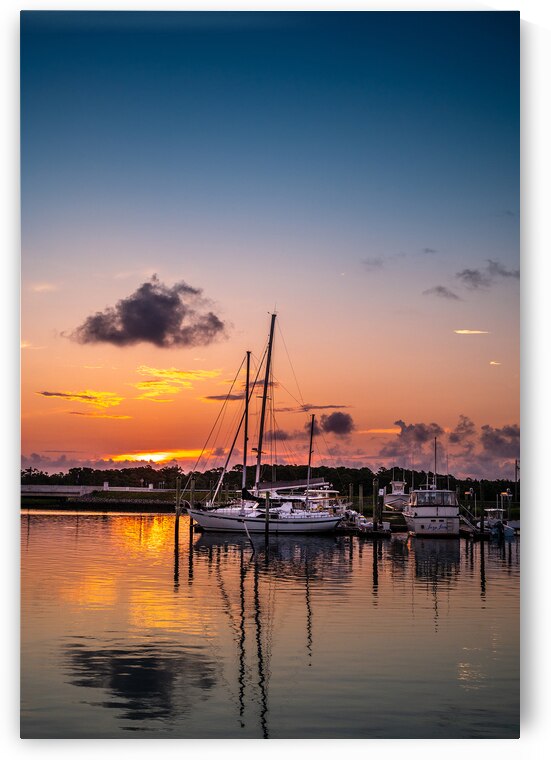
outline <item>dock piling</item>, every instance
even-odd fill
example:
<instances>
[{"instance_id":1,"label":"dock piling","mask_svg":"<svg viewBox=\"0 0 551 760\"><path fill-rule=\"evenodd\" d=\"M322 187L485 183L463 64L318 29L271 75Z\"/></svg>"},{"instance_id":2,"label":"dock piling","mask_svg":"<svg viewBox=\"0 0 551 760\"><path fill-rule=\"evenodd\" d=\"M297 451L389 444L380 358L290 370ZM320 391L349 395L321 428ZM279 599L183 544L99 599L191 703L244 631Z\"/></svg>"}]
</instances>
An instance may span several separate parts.
<instances>
[{"instance_id":1,"label":"dock piling","mask_svg":"<svg viewBox=\"0 0 551 760\"><path fill-rule=\"evenodd\" d=\"M378 520L377 522L378 514L378 491L379 483L378 478L373 478L373 512L372 516L373 520L373 531L377 531L378 527Z\"/></svg>"}]
</instances>

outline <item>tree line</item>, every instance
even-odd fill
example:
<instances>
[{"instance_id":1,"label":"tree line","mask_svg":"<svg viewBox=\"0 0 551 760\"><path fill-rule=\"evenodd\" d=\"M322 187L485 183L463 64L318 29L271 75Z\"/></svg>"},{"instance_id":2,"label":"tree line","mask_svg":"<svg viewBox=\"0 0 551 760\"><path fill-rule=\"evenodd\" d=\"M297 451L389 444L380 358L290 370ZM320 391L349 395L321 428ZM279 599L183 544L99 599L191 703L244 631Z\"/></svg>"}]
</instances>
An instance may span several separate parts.
<instances>
[{"instance_id":1,"label":"tree line","mask_svg":"<svg viewBox=\"0 0 551 760\"><path fill-rule=\"evenodd\" d=\"M97 469L86 467L70 468L67 473L49 473L30 467L21 471L21 485L81 485L102 487L106 481L111 487L147 487L171 489L176 488L176 479L180 477L182 487L193 474L195 481L195 489L208 492L215 488L221 473L221 467L203 472L186 472L179 466L154 467L148 464L118 469ZM369 468L325 467L316 467L311 477L322 477L343 495L347 495L351 484L355 495L362 484L365 497L373 494L373 480L377 478L379 488L388 487L393 479L406 481L409 490L421 487L433 479L433 472L406 470L380 467L376 472ZM462 479L437 473L438 487L459 490L462 499L471 488L480 501L495 499L496 494L509 490L517 502L520 490L520 482L515 496L515 484L512 480ZM268 482L303 480L307 479L307 465L297 465L279 464L274 466L266 466L263 470L263 480ZM242 480L242 464L237 464L225 474L224 483L230 490L240 490ZM255 475L255 466L247 467L247 483L251 488Z\"/></svg>"}]
</instances>

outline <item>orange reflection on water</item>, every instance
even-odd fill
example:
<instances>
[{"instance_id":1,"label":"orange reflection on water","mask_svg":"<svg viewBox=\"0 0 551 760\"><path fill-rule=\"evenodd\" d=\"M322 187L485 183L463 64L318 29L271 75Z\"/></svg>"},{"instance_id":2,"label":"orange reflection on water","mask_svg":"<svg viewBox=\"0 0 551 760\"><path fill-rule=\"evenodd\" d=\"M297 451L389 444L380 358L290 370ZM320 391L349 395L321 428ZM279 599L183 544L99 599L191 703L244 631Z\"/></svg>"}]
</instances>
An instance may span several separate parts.
<instances>
[{"instance_id":1,"label":"orange reflection on water","mask_svg":"<svg viewBox=\"0 0 551 760\"><path fill-rule=\"evenodd\" d=\"M59 590L59 595L62 600L71 604L83 606L92 609L105 609L111 607L115 604L117 597L117 593L113 577L99 576L86 576L86 577L71 580L67 585L62 585Z\"/></svg>"},{"instance_id":2,"label":"orange reflection on water","mask_svg":"<svg viewBox=\"0 0 551 760\"><path fill-rule=\"evenodd\" d=\"M190 604L190 600L173 594L160 596L158 592L151 590L138 588L131 591L129 600L128 621L130 625L141 630L151 629L199 635L208 635L208 626L212 619L206 605L202 607L196 603Z\"/></svg>"},{"instance_id":3,"label":"orange reflection on water","mask_svg":"<svg viewBox=\"0 0 551 760\"><path fill-rule=\"evenodd\" d=\"M157 555L165 557L174 543L174 517L167 515L141 515L112 521L110 532L111 539L125 552L130 551L134 554L139 552L140 554Z\"/></svg>"}]
</instances>

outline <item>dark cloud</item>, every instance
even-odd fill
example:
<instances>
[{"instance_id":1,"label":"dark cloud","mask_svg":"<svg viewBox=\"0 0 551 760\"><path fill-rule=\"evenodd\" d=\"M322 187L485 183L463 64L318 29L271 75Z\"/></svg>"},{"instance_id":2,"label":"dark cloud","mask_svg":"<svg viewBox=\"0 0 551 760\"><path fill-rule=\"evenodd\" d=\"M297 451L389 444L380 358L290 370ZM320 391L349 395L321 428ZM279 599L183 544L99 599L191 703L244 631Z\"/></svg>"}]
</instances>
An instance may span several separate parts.
<instances>
[{"instance_id":1,"label":"dark cloud","mask_svg":"<svg viewBox=\"0 0 551 760\"><path fill-rule=\"evenodd\" d=\"M386 459L390 458L397 459L409 456L415 451L417 463L424 456L423 447L428 443L432 443L435 437L441 437L444 433L443 428L436 423L420 423L406 424L403 420L399 420L392 423L396 426L400 428L400 433L384 444L379 452L378 456ZM429 461L433 454L427 452L427 461Z\"/></svg>"},{"instance_id":2,"label":"dark cloud","mask_svg":"<svg viewBox=\"0 0 551 760\"><path fill-rule=\"evenodd\" d=\"M321 431L320 423L319 423L318 419L314 419L314 435L319 435ZM304 428L305 434L309 435L310 433L311 426L311 422L309 421L304 424Z\"/></svg>"},{"instance_id":3,"label":"dark cloud","mask_svg":"<svg viewBox=\"0 0 551 760\"><path fill-rule=\"evenodd\" d=\"M373 257L371 258L363 259L362 263L363 263L364 267L369 271L373 271L380 270L383 266L383 259L380 257Z\"/></svg>"},{"instance_id":4,"label":"dark cloud","mask_svg":"<svg viewBox=\"0 0 551 760\"><path fill-rule=\"evenodd\" d=\"M475 290L482 288L486 288L490 286L491 280L488 274L478 269L470 269L468 268L456 273L456 276L464 285L470 289Z\"/></svg>"},{"instance_id":5,"label":"dark cloud","mask_svg":"<svg viewBox=\"0 0 551 760\"><path fill-rule=\"evenodd\" d=\"M279 429L274 431L268 431L266 434L266 440L271 441L285 441L290 440L297 437L297 433L291 433L284 430Z\"/></svg>"},{"instance_id":6,"label":"dark cloud","mask_svg":"<svg viewBox=\"0 0 551 760\"><path fill-rule=\"evenodd\" d=\"M511 278L520 279L520 270L509 270L504 267L501 263L488 259L487 269L490 276L493 277L498 277Z\"/></svg>"},{"instance_id":7,"label":"dark cloud","mask_svg":"<svg viewBox=\"0 0 551 760\"><path fill-rule=\"evenodd\" d=\"M483 452L497 458L518 458L520 451L520 429L518 425L507 425L501 428L494 428L489 425L483 425L481 429L480 440L483 448Z\"/></svg>"},{"instance_id":8,"label":"dark cloud","mask_svg":"<svg viewBox=\"0 0 551 760\"><path fill-rule=\"evenodd\" d=\"M450 432L448 439L451 444L461 444L471 439L476 434L476 428L474 422L464 415L460 415L459 421L454 430Z\"/></svg>"},{"instance_id":9,"label":"dark cloud","mask_svg":"<svg viewBox=\"0 0 551 760\"><path fill-rule=\"evenodd\" d=\"M436 249L428 247L426 247L422 249L422 252L426 254L436 254L438 251Z\"/></svg>"},{"instance_id":10,"label":"dark cloud","mask_svg":"<svg viewBox=\"0 0 551 760\"><path fill-rule=\"evenodd\" d=\"M415 423L408 425L402 419L392 423L401 429L399 436L403 439L407 439L413 443L422 444L434 439L434 437L440 437L444 432L443 428L438 424L433 422L428 424L424 423Z\"/></svg>"},{"instance_id":11,"label":"dark cloud","mask_svg":"<svg viewBox=\"0 0 551 760\"><path fill-rule=\"evenodd\" d=\"M223 336L225 332L225 324L211 311L206 311L206 303L201 290L181 282L169 287L160 282L155 274L151 280L140 285L134 293L118 302L115 307L110 307L87 318L69 337L81 343L108 343L118 346L126 346L144 342L163 348L178 347L190 347L206 345Z\"/></svg>"},{"instance_id":12,"label":"dark cloud","mask_svg":"<svg viewBox=\"0 0 551 760\"><path fill-rule=\"evenodd\" d=\"M463 300L452 291L446 287L441 285L438 285L424 291L423 292L424 295L435 295L446 299L455 300Z\"/></svg>"},{"instance_id":13,"label":"dark cloud","mask_svg":"<svg viewBox=\"0 0 551 760\"><path fill-rule=\"evenodd\" d=\"M345 436L350 434L353 430L355 426L351 415L349 414L337 411L329 415L321 415L321 427L324 432L331 433L340 436Z\"/></svg>"}]
</instances>

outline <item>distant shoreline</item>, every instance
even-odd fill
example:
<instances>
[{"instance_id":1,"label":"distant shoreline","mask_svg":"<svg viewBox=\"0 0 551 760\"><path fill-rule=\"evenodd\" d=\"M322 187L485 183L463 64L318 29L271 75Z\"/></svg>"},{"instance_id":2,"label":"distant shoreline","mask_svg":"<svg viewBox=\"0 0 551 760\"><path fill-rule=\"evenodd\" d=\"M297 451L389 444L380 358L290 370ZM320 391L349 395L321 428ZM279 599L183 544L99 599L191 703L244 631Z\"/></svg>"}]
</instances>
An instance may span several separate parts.
<instances>
[{"instance_id":1,"label":"distant shoreline","mask_svg":"<svg viewBox=\"0 0 551 760\"><path fill-rule=\"evenodd\" d=\"M96 499L73 501L63 501L52 499L45 499L39 500L22 498L20 508L22 513L35 511L48 512L82 512L101 513L122 512L175 514L175 504L170 502L139 500L102 500Z\"/></svg>"}]
</instances>

